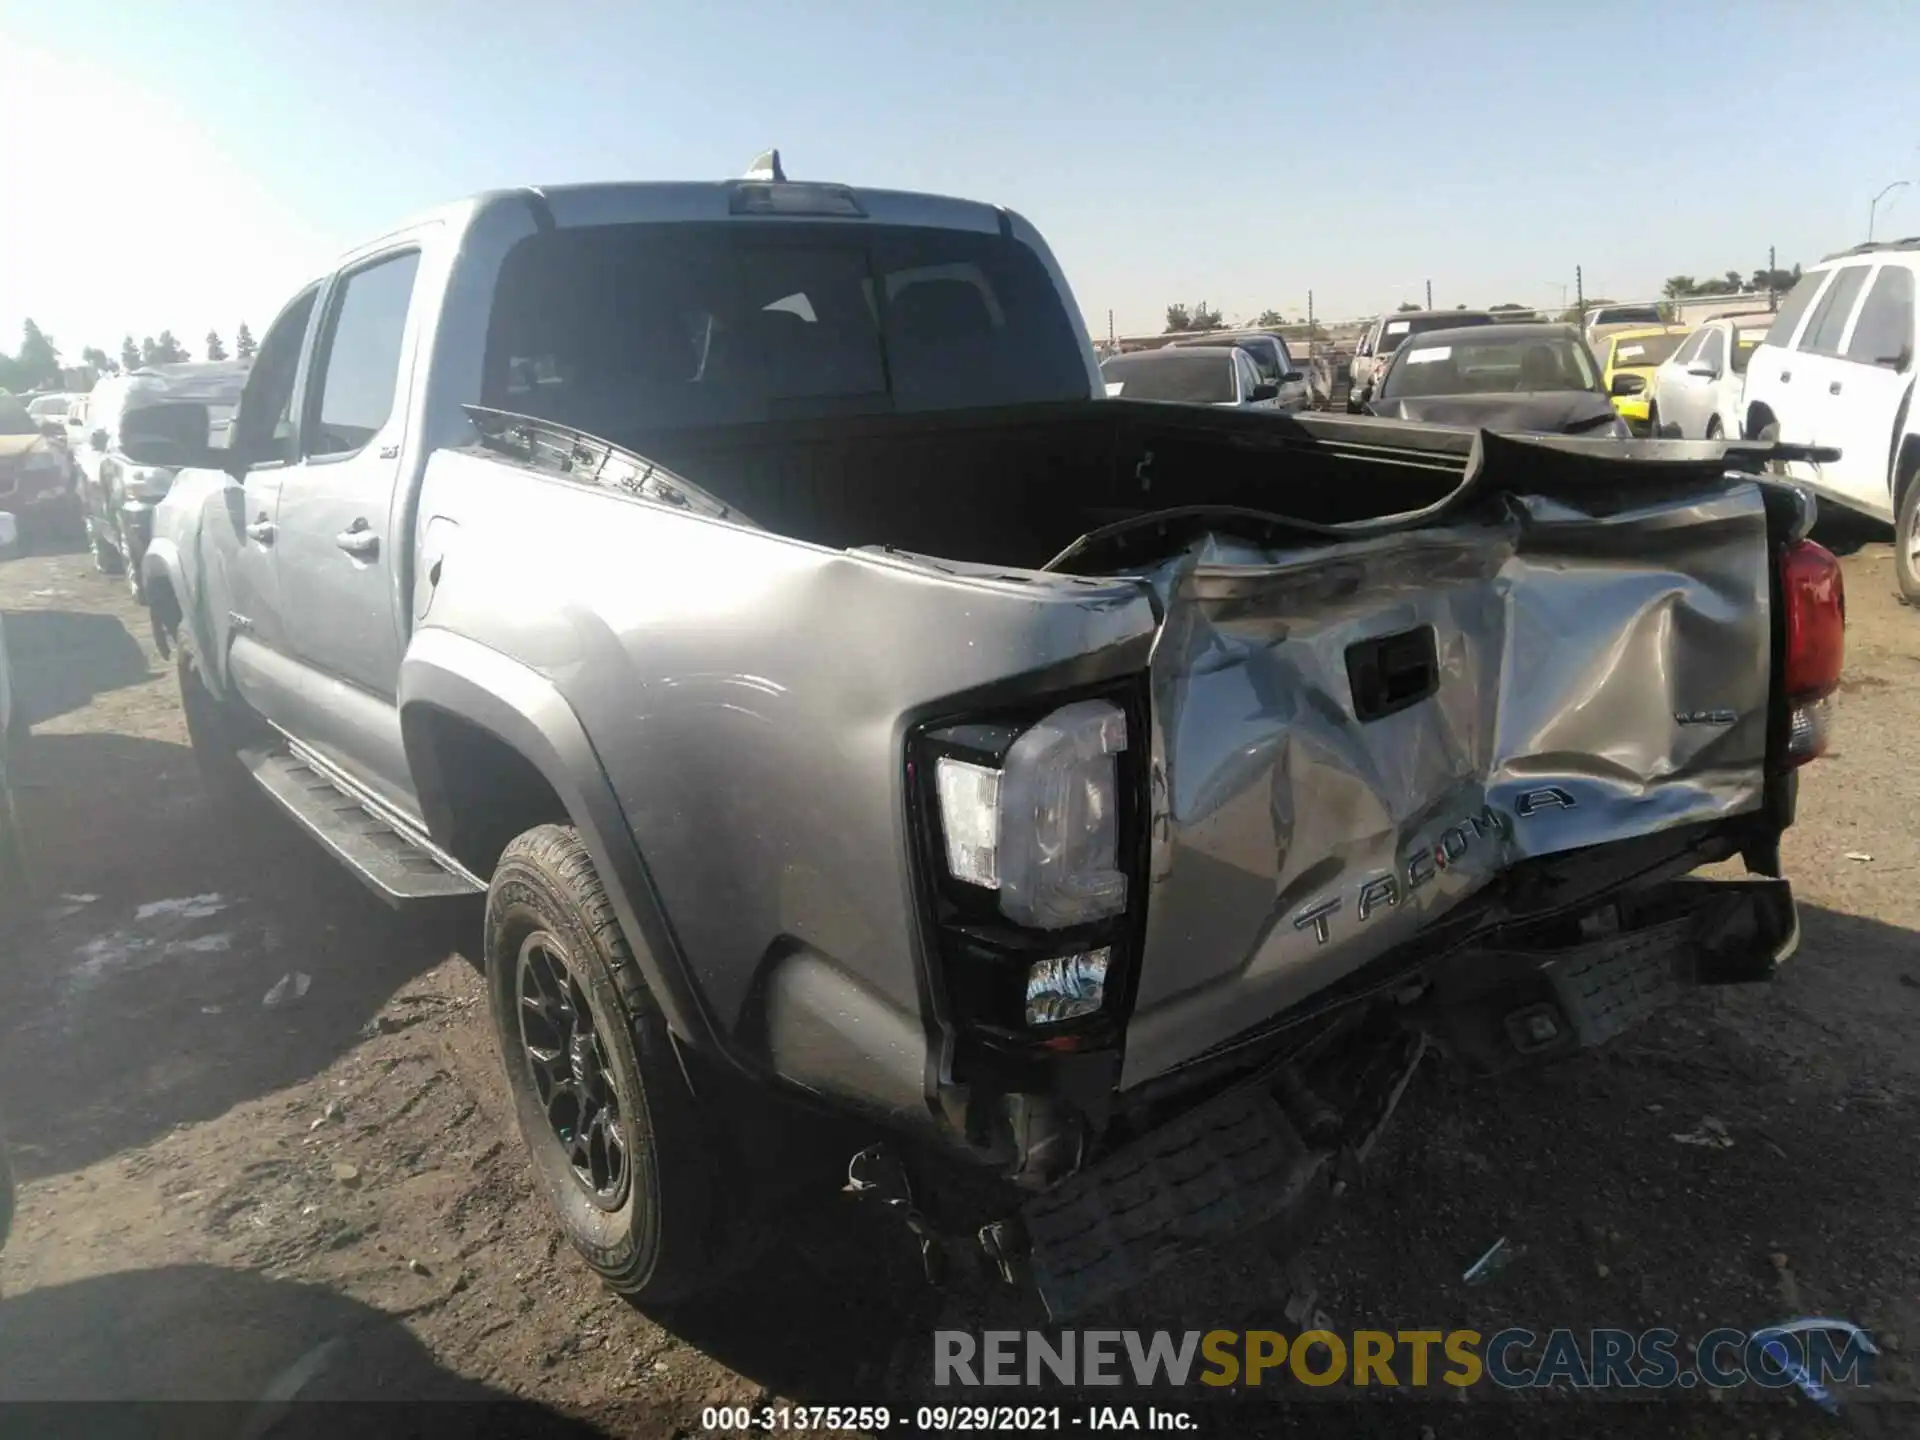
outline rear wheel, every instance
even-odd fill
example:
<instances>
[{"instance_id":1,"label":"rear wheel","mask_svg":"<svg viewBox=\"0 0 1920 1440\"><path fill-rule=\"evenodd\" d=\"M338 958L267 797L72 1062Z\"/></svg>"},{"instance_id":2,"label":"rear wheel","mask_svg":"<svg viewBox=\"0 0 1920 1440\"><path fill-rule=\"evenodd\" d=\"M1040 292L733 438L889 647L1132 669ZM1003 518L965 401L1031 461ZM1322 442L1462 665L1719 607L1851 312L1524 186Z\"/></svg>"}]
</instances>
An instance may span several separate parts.
<instances>
[{"instance_id":1,"label":"rear wheel","mask_svg":"<svg viewBox=\"0 0 1920 1440\"><path fill-rule=\"evenodd\" d=\"M134 555L134 550L130 543L124 520L119 520L116 525L119 550L129 593L135 602L144 605L147 599L144 581Z\"/></svg>"},{"instance_id":2,"label":"rear wheel","mask_svg":"<svg viewBox=\"0 0 1920 1440\"><path fill-rule=\"evenodd\" d=\"M1708 440L1718 440L1723 438L1724 431L1720 418L1716 415L1709 419L1706 428L1705 435Z\"/></svg>"},{"instance_id":3,"label":"rear wheel","mask_svg":"<svg viewBox=\"0 0 1920 1440\"><path fill-rule=\"evenodd\" d=\"M222 821L249 821L261 814L261 793L237 753L247 738L247 727L242 723L235 706L216 697L205 681L191 636L184 627L176 640L176 669L182 707L191 746L209 799Z\"/></svg>"},{"instance_id":4,"label":"rear wheel","mask_svg":"<svg viewBox=\"0 0 1920 1440\"><path fill-rule=\"evenodd\" d=\"M1780 439L1779 423L1770 421L1762 426L1755 439L1763 443L1778 443ZM1765 462L1765 473L1776 478L1788 478L1789 472L1785 461L1771 459Z\"/></svg>"},{"instance_id":5,"label":"rear wheel","mask_svg":"<svg viewBox=\"0 0 1920 1440\"><path fill-rule=\"evenodd\" d=\"M125 566L119 551L102 536L97 520L89 512L84 519L85 534L89 545L96 570L101 574L117 576Z\"/></svg>"},{"instance_id":6,"label":"rear wheel","mask_svg":"<svg viewBox=\"0 0 1920 1440\"><path fill-rule=\"evenodd\" d=\"M506 846L488 890L484 955L492 1015L521 1131L548 1200L570 1243L613 1289L639 1302L665 1302L697 1293L721 1278L719 1140L686 1078L667 1031L580 836L572 827L545 825L525 832Z\"/></svg>"},{"instance_id":7,"label":"rear wheel","mask_svg":"<svg viewBox=\"0 0 1920 1440\"><path fill-rule=\"evenodd\" d=\"M1910 606L1920 606L1920 478L1909 478L1896 516L1894 558L1896 580L1902 597Z\"/></svg>"}]
</instances>

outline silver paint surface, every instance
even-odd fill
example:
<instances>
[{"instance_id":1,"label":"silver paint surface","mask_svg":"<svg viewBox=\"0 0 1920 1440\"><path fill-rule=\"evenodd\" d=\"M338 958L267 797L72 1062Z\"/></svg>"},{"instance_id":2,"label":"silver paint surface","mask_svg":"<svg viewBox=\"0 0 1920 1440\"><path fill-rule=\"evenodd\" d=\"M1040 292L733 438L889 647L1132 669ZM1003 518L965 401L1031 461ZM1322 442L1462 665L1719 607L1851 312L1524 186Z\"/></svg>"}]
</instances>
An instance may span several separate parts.
<instances>
[{"instance_id":1,"label":"silver paint surface","mask_svg":"<svg viewBox=\"0 0 1920 1440\"><path fill-rule=\"evenodd\" d=\"M1210 541L1153 574L1168 611L1152 657L1154 817L1147 935L1122 1084L1144 1080L1293 1004L1410 937L1516 861L1747 811L1759 805L1765 749L1770 613L1764 512L1756 489L1749 487L1595 519L1562 505L1522 504L1509 527L1439 530L1287 554ZM1344 657L1350 644L1425 624L1435 630L1440 680L1434 697L1369 723L1356 719ZM1508 822L1461 848L1416 889L1403 882L1410 863L1487 806ZM1731 709L1730 725L1679 724L1675 716ZM1576 803L1519 804L1524 795L1558 789ZM1389 903L1382 877L1401 877Z\"/></svg>"}]
</instances>

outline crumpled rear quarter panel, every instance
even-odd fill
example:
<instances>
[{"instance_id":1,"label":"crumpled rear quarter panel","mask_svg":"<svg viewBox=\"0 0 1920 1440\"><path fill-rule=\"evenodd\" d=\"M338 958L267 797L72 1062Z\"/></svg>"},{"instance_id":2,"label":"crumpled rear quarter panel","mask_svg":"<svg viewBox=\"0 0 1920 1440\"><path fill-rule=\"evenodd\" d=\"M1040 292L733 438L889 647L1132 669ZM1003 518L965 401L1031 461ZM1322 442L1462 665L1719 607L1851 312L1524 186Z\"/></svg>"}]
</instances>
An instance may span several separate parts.
<instances>
[{"instance_id":1,"label":"crumpled rear quarter panel","mask_svg":"<svg viewBox=\"0 0 1920 1440\"><path fill-rule=\"evenodd\" d=\"M1771 611L1765 512L1752 485L1596 518L1551 501L1517 501L1511 526L1427 530L1291 553L1209 543L1155 574L1168 611L1151 660L1154 825L1147 927L1122 1086L1150 1078L1295 1003L1410 937L1516 861L1749 811L1761 803L1767 729ZM1440 678L1434 698L1366 723L1356 718L1345 659L1349 645L1423 625L1434 627Z\"/></svg>"}]
</instances>

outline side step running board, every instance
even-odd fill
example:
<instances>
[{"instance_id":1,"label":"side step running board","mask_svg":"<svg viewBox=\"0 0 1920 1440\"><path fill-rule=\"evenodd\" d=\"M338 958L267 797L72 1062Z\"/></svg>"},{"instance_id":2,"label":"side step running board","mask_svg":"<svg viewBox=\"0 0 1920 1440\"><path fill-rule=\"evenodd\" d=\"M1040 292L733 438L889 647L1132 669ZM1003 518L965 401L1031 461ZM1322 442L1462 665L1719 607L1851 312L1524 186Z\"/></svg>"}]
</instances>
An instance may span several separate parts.
<instances>
[{"instance_id":1,"label":"side step running board","mask_svg":"<svg viewBox=\"0 0 1920 1440\"><path fill-rule=\"evenodd\" d=\"M239 757L262 789L383 899L393 903L449 898L484 893L486 885L404 820L370 797L296 740L279 745L241 750Z\"/></svg>"}]
</instances>

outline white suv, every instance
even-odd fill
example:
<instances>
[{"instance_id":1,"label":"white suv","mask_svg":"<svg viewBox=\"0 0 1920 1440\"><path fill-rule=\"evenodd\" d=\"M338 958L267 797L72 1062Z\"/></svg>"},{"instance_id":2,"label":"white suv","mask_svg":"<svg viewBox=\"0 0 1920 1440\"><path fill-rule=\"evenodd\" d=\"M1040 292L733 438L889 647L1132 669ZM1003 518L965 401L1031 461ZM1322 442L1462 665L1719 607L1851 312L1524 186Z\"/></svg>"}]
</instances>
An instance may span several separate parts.
<instances>
[{"instance_id":1,"label":"white suv","mask_svg":"<svg viewBox=\"0 0 1920 1440\"><path fill-rule=\"evenodd\" d=\"M1746 436L1836 447L1841 458L1823 466L1794 461L1788 470L1826 500L1896 525L1896 576L1907 599L1920 602L1920 415L1914 406L1916 343L1916 271L1920 271L1920 238L1859 247L1827 258L1806 273L1782 302L1769 331L1749 362L1742 399Z\"/></svg>"}]
</instances>

